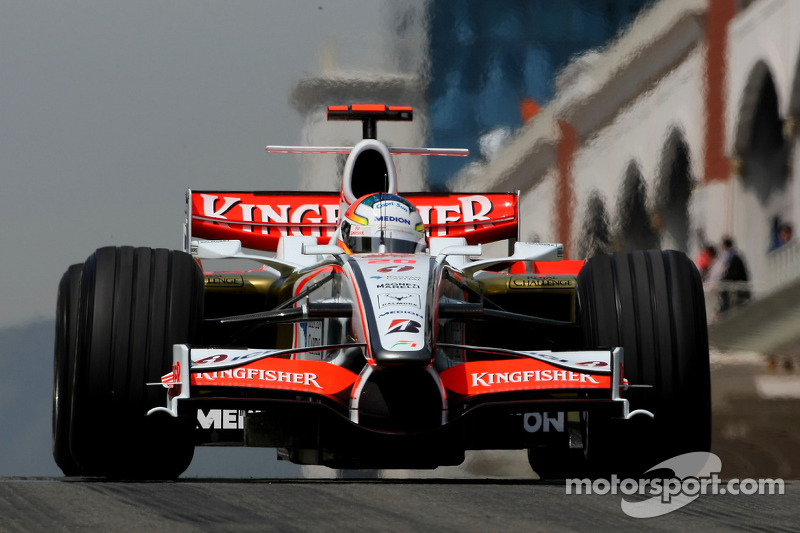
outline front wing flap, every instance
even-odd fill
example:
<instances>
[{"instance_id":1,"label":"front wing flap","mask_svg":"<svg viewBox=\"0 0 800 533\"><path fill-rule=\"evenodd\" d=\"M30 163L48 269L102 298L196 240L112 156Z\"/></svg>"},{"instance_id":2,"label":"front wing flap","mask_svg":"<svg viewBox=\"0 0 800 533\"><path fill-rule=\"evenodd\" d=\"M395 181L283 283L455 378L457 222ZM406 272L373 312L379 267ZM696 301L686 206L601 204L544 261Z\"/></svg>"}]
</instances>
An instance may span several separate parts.
<instances>
[{"instance_id":1,"label":"front wing flap","mask_svg":"<svg viewBox=\"0 0 800 533\"><path fill-rule=\"evenodd\" d=\"M445 424L475 408L494 403L545 404L574 404L582 409L591 404L611 404L624 419L641 412L630 412L627 400L621 396L627 385L622 375L623 349L564 352L536 351L527 352L459 346L473 351L486 351L488 359L467 361L442 370L438 374L444 399L443 410L450 413L441 420ZM271 399L305 398L339 406L343 414L357 405L360 381L369 377L371 370L368 366L360 375L340 366L321 360L288 358L290 354L306 351L320 352L338 350L341 346L319 346L305 349L275 350L213 348L191 348L185 345L175 345L173 350L174 362L173 371L164 376L160 384L168 390L166 407L153 408L149 413L164 412L178 417L178 403L182 400L201 397L203 401L237 398L267 401Z\"/></svg>"}]
</instances>

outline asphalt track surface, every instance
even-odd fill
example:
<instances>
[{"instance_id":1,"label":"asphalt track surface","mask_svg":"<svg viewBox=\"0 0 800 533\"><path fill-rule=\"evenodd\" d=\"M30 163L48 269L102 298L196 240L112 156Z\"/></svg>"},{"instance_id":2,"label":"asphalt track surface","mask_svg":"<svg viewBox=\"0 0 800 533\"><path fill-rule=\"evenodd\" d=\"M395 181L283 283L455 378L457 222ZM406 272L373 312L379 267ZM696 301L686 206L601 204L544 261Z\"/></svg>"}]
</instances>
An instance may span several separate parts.
<instances>
[{"instance_id":1,"label":"asphalt track surface","mask_svg":"<svg viewBox=\"0 0 800 533\"><path fill-rule=\"evenodd\" d=\"M722 495L707 494L668 514L653 518L632 518L622 511L622 500L641 501L644 497L607 494L568 494L565 482L540 482L528 471L525 478L501 477L473 461L468 477L446 479L449 471L433 472L433 478L394 479L208 480L188 479L170 483L108 482L75 478L0 478L0 532L121 531L219 532L262 531L342 531L365 530L398 531L585 531L698 530L797 531L800 526L800 481L800 445L800 364L768 364L761 358L712 358L712 388L714 411L712 451L722 459L722 479L781 478L784 482L784 494ZM513 465L512 471L522 472L520 465Z\"/></svg>"},{"instance_id":2,"label":"asphalt track surface","mask_svg":"<svg viewBox=\"0 0 800 533\"><path fill-rule=\"evenodd\" d=\"M788 483L784 495L722 496L702 496L681 509L657 518L637 519L626 516L620 509L621 495L565 495L565 484L530 481L432 481L428 480L360 481L284 481L141 483L79 482L41 479L0 481L0 531L169 531L173 533L203 531L213 532L270 531L342 531L365 530L398 531L547 531L704 530L797 531L800 503L800 484Z\"/></svg>"}]
</instances>

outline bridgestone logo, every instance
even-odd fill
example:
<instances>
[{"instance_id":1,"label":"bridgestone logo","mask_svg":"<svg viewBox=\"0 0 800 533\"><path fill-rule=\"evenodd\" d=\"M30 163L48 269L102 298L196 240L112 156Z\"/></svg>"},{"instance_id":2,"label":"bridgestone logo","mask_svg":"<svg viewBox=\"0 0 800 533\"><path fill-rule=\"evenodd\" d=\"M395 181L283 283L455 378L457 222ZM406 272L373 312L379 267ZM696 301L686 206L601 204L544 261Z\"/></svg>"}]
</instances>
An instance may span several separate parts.
<instances>
[{"instance_id":1,"label":"bridgestone logo","mask_svg":"<svg viewBox=\"0 0 800 533\"><path fill-rule=\"evenodd\" d=\"M563 370L537 370L533 371L521 371L494 373L484 372L471 374L472 378L472 386L476 387L480 386L487 387L498 384L507 383L520 383L533 381L538 382L548 382L553 381L590 383L599 384L592 376L575 372Z\"/></svg>"}]
</instances>

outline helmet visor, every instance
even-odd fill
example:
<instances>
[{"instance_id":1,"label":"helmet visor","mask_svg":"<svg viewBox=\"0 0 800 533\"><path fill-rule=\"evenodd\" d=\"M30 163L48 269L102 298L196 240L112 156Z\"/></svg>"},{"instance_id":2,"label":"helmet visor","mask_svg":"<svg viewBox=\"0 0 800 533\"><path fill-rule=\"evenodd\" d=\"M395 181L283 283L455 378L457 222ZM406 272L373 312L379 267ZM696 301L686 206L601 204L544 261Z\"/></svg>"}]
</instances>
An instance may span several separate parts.
<instances>
[{"instance_id":1,"label":"helmet visor","mask_svg":"<svg viewBox=\"0 0 800 533\"><path fill-rule=\"evenodd\" d=\"M379 235L371 236L357 237L351 236L347 241L347 245L352 253L371 253L378 252L382 243L385 247L385 253L415 253L424 251L424 243L417 239L412 240L416 235L396 230L384 230L379 232Z\"/></svg>"}]
</instances>

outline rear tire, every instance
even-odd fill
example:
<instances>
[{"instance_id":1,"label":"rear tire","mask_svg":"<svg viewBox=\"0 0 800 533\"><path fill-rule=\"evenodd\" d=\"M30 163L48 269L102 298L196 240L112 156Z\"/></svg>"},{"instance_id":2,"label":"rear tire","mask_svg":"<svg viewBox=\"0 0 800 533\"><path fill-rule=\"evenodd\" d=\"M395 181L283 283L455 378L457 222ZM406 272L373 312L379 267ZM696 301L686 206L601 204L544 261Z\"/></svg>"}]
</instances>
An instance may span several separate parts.
<instances>
[{"instance_id":1,"label":"rear tire","mask_svg":"<svg viewBox=\"0 0 800 533\"><path fill-rule=\"evenodd\" d=\"M57 302L54 359L54 378L52 420L52 451L56 464L66 476L80 476L80 469L69 451L69 431L72 389L76 348L75 344L78 325L78 306L80 298L80 284L83 264L74 264L64 273L59 284Z\"/></svg>"},{"instance_id":2,"label":"rear tire","mask_svg":"<svg viewBox=\"0 0 800 533\"><path fill-rule=\"evenodd\" d=\"M193 455L192 420L146 416L148 409L165 404L165 389L146 383L160 383L161 377L172 369L172 344L191 343L197 334L202 317L203 279L201 270L191 256L183 252L158 249L123 247L100 248L89 257L83 268L70 430L70 449L83 475L100 475L118 478L174 479L189 466Z\"/></svg>"},{"instance_id":3,"label":"rear tire","mask_svg":"<svg viewBox=\"0 0 800 533\"><path fill-rule=\"evenodd\" d=\"M598 255L589 260L579 274L577 281L580 315L588 348L608 348L620 345L624 350L624 374L631 385L646 385L650 388L631 388L622 395L630 401L630 410L645 409L654 414L654 419L640 415L626 421L609 419L596 413L589 413L587 458L589 467L600 474L621 473L639 474L661 461L682 453L711 450L711 413L709 357L704 297L699 273L693 263L681 252L652 250L636 252Z\"/></svg>"}]
</instances>

